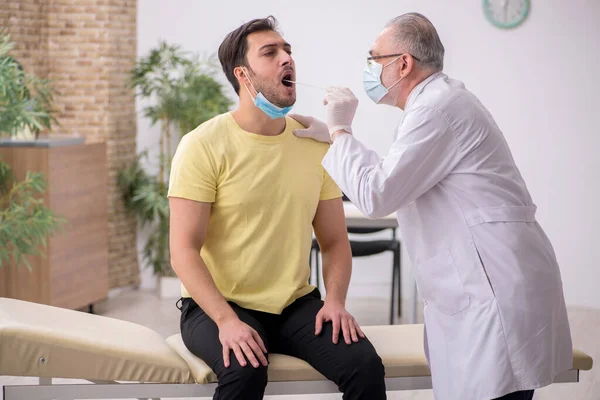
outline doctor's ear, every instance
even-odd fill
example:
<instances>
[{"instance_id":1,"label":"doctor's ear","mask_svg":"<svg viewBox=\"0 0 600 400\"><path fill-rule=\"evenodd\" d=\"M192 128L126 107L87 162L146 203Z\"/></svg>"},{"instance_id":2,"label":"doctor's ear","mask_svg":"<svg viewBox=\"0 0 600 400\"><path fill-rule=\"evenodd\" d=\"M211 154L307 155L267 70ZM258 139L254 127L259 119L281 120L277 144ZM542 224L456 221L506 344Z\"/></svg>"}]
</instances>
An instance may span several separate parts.
<instances>
[{"instance_id":1,"label":"doctor's ear","mask_svg":"<svg viewBox=\"0 0 600 400\"><path fill-rule=\"evenodd\" d=\"M401 63L400 71L404 76L409 74L412 70L414 68L414 64L416 61L411 55L407 54L403 54L401 57Z\"/></svg>"}]
</instances>

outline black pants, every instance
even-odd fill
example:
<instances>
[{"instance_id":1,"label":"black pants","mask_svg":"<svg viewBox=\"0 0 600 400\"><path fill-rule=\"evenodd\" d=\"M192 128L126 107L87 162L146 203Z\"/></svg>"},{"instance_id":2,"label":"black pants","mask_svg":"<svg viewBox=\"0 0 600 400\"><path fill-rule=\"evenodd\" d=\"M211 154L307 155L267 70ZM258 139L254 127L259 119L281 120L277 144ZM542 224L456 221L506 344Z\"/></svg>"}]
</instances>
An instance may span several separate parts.
<instances>
[{"instance_id":1,"label":"black pants","mask_svg":"<svg viewBox=\"0 0 600 400\"><path fill-rule=\"evenodd\" d=\"M532 400L533 398L534 391L532 390L526 390L528 391L523 391L515 392L511 393L496 399L494 400Z\"/></svg>"},{"instance_id":2,"label":"black pants","mask_svg":"<svg viewBox=\"0 0 600 400\"><path fill-rule=\"evenodd\" d=\"M373 400L386 399L383 363L368 339L359 338L359 342L347 345L342 336L337 345L332 342L332 323L325 323L319 336L315 336L315 319L323 304L319 291L315 291L297 300L278 315L245 309L233 303L229 303L240 319L258 332L269 352L293 356L304 360L339 387L345 400ZM242 399L247 400L262 399L267 383L267 367L261 366L254 368L249 362L246 367L240 366L235 355L231 353L229 369L224 367L221 344L218 337L218 327L202 309L190 298L184 298L182 302L181 327L182 338L189 351L203 360L215 373L218 379L218 384L213 399L229 400Z\"/></svg>"}]
</instances>

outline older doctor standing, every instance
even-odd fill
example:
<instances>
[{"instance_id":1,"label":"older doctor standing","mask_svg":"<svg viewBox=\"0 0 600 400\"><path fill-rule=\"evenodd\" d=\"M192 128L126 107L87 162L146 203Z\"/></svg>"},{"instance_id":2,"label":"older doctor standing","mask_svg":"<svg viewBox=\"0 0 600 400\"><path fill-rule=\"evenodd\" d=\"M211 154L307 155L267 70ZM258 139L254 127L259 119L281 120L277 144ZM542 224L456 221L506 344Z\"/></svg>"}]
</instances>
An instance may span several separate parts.
<instances>
[{"instance_id":1,"label":"older doctor standing","mask_svg":"<svg viewBox=\"0 0 600 400\"><path fill-rule=\"evenodd\" d=\"M532 399L534 390L552 383L556 375L572 367L572 345L559 268L552 245L535 218L536 208L501 131L488 111L464 85L442 73L444 48L435 28L428 19L416 12L397 17L388 23L373 44L364 74L364 87L372 101L404 109L404 115L389 154L382 158L353 137L351 125L358 101L349 89L329 88L326 98L327 124L306 116L292 115L308 129L295 131L295 135L333 143L322 162L327 171L353 203L368 217L375 218L396 212L403 239L413 265L417 287L425 303L425 350L432 374L434 397L440 400Z\"/></svg>"}]
</instances>

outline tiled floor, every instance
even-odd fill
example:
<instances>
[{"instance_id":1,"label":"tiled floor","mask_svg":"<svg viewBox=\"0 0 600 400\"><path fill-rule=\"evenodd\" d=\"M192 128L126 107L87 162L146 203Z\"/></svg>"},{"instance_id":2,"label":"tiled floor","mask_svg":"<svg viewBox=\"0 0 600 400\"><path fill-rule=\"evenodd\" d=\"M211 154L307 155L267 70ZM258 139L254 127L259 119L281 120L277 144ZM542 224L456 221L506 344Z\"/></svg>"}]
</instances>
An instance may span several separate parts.
<instances>
[{"instance_id":1,"label":"tiled floor","mask_svg":"<svg viewBox=\"0 0 600 400\"><path fill-rule=\"evenodd\" d=\"M131 321L150 327L166 337L178 331L178 311L175 307L175 300L161 300L151 291L128 290L120 293L100 304L96 305L96 312L99 314ZM591 355L596 361L600 361L600 310L569 309L574 344L579 348ZM581 382L577 384L567 384L555 385L539 390L534 397L535 400L600 400L600 366L587 373L582 373ZM389 301L385 299L349 298L347 305L348 309L355 317L361 325L371 325L388 324ZM432 391L428 390L389 393L388 400L433 400ZM268 396L264 399L273 400L328 400L341 399L341 395L335 394L327 395L297 396ZM27 384L34 383L36 379L26 378L17 378L0 376L0 385L11 384ZM63 382L77 382L65 380Z\"/></svg>"}]
</instances>

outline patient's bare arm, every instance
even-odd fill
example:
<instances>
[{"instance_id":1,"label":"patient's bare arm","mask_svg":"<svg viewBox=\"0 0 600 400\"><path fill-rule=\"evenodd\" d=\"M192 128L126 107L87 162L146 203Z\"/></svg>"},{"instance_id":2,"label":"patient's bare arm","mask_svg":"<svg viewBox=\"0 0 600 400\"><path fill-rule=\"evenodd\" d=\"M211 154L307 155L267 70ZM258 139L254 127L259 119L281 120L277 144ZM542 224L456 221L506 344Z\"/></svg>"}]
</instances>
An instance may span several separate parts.
<instances>
[{"instance_id":1,"label":"patient's bare arm","mask_svg":"<svg viewBox=\"0 0 600 400\"><path fill-rule=\"evenodd\" d=\"M170 207L170 241L171 263L174 270L193 299L202 309L217 325L219 329L219 338L223 347L223 356L225 367L230 367L230 351L233 351L241 366L246 366L245 355L254 367L259 367L259 361L266 366L267 362L265 355L267 351L261 338L255 330L241 321L217 288L200 254L201 249L205 241L211 208L211 204L184 199L171 197L169 201Z\"/></svg>"},{"instance_id":2,"label":"patient's bare arm","mask_svg":"<svg viewBox=\"0 0 600 400\"><path fill-rule=\"evenodd\" d=\"M324 322L331 322L333 326L333 342L337 344L340 330L346 343L357 342L359 337L365 337L356 320L345 309L346 295L350 281L352 265L352 258L345 220L343 205L341 198L320 201L313 223L314 230L322 253L323 263L323 273L326 290L325 304L317 316L316 325L316 334L320 334Z\"/></svg>"}]
</instances>

